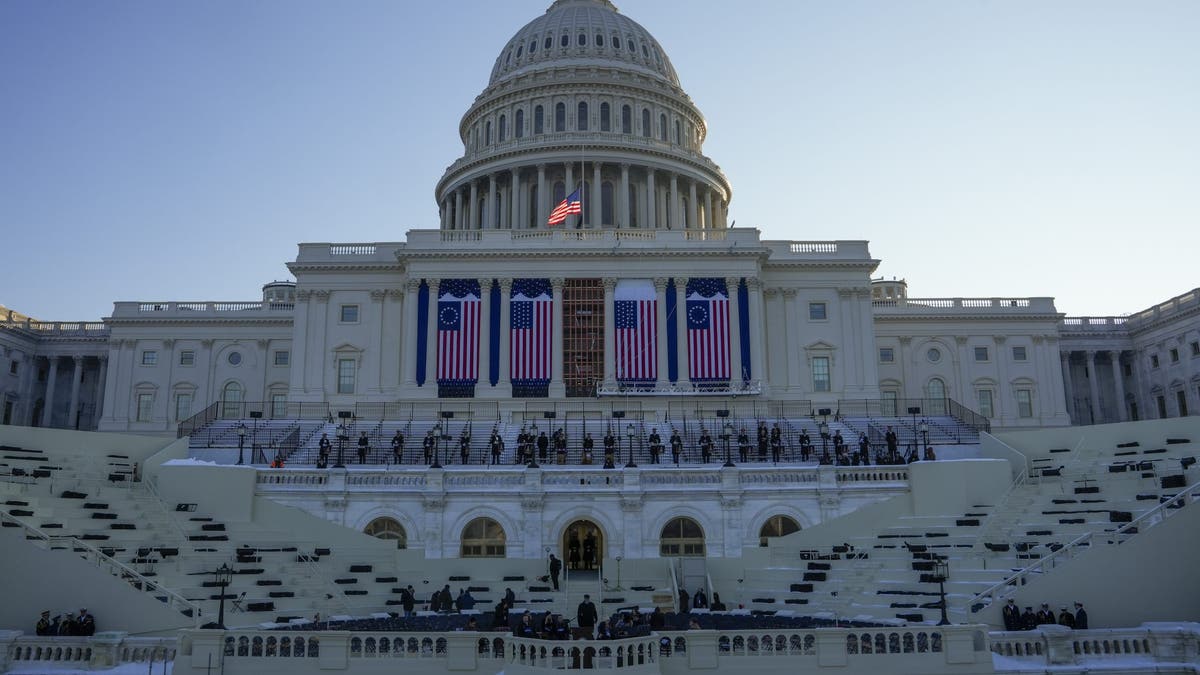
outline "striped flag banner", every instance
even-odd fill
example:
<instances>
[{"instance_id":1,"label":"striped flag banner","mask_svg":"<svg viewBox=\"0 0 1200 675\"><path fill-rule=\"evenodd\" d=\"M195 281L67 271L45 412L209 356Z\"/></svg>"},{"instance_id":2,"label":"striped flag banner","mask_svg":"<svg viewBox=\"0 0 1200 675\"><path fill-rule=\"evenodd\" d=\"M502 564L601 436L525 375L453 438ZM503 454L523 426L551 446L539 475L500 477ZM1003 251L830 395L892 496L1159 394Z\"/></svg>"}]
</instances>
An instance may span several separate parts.
<instances>
[{"instance_id":1,"label":"striped flag banner","mask_svg":"<svg viewBox=\"0 0 1200 675\"><path fill-rule=\"evenodd\" d=\"M657 380L656 348L657 334L657 295L651 279L636 280L619 280L614 290L615 346L616 379L620 382L643 382Z\"/></svg>"},{"instance_id":2,"label":"striped flag banner","mask_svg":"<svg viewBox=\"0 0 1200 675\"><path fill-rule=\"evenodd\" d=\"M729 297L725 280L720 278L689 279L686 291L686 299L689 378L694 382L728 381L730 377L730 353L729 332L730 328Z\"/></svg>"},{"instance_id":3,"label":"striped flag banner","mask_svg":"<svg viewBox=\"0 0 1200 675\"><path fill-rule=\"evenodd\" d=\"M437 380L439 385L471 385L477 383L478 379L481 296L480 283L475 279L446 279L441 281L438 300L437 347L438 351Z\"/></svg>"},{"instance_id":4,"label":"striped flag banner","mask_svg":"<svg viewBox=\"0 0 1200 675\"><path fill-rule=\"evenodd\" d=\"M511 288L510 376L514 384L520 385L548 383L551 378L553 304L550 279L515 279Z\"/></svg>"}]
</instances>

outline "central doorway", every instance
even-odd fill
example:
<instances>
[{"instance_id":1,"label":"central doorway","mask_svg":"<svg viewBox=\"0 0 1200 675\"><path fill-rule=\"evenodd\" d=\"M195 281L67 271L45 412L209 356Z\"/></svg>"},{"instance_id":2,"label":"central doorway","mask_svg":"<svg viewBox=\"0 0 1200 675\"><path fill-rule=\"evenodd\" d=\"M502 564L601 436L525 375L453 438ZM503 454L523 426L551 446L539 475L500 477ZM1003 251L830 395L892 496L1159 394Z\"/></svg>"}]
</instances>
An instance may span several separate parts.
<instances>
[{"instance_id":1,"label":"central doorway","mask_svg":"<svg viewBox=\"0 0 1200 675\"><path fill-rule=\"evenodd\" d=\"M588 520L576 520L569 524L565 529L562 536L561 545L565 569L571 572L593 572L598 570L603 557L604 547L603 533L597 524Z\"/></svg>"}]
</instances>

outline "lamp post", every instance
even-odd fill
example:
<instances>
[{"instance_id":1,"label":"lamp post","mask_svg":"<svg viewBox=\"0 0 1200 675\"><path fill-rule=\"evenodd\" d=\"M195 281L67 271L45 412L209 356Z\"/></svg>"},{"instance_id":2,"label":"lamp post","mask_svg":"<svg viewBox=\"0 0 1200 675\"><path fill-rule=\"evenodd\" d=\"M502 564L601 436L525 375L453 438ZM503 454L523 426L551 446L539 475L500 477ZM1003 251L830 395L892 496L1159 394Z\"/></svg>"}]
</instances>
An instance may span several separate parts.
<instances>
[{"instance_id":1,"label":"lamp post","mask_svg":"<svg viewBox=\"0 0 1200 675\"><path fill-rule=\"evenodd\" d=\"M244 442L247 429L245 423L239 423L237 430L239 445L239 458L237 464L242 466L244 463L244 457L243 453L244 447Z\"/></svg>"},{"instance_id":2,"label":"lamp post","mask_svg":"<svg viewBox=\"0 0 1200 675\"><path fill-rule=\"evenodd\" d=\"M438 421L433 428L435 439L435 445L433 453L433 461L429 468L440 469L442 466L439 460L441 440L442 430L442 423Z\"/></svg>"},{"instance_id":3,"label":"lamp post","mask_svg":"<svg viewBox=\"0 0 1200 675\"><path fill-rule=\"evenodd\" d=\"M819 425L819 433L822 439L822 463L828 460L827 444L830 437L829 426L827 422L823 420Z\"/></svg>"},{"instance_id":4,"label":"lamp post","mask_svg":"<svg viewBox=\"0 0 1200 675\"><path fill-rule=\"evenodd\" d=\"M947 557L934 554L934 576L937 580L939 584L939 588L941 617L938 625L950 625L947 614L947 604L944 584L948 577L949 569Z\"/></svg>"},{"instance_id":5,"label":"lamp post","mask_svg":"<svg viewBox=\"0 0 1200 675\"><path fill-rule=\"evenodd\" d=\"M337 460L335 464L334 468L345 468L344 461L344 450L347 439L347 429L344 422L339 424L337 428L338 450Z\"/></svg>"},{"instance_id":6,"label":"lamp post","mask_svg":"<svg viewBox=\"0 0 1200 675\"><path fill-rule=\"evenodd\" d=\"M628 461L625 467L628 468L636 468L637 464L635 463L633 453L634 439L636 434L635 427L632 423L627 425L626 432L628 443Z\"/></svg>"},{"instance_id":7,"label":"lamp post","mask_svg":"<svg viewBox=\"0 0 1200 675\"><path fill-rule=\"evenodd\" d=\"M536 447L539 429L535 421L531 426L531 436L533 440L528 447L529 455L529 462L526 467L536 469L541 467L537 462L537 451Z\"/></svg>"},{"instance_id":8,"label":"lamp post","mask_svg":"<svg viewBox=\"0 0 1200 675\"><path fill-rule=\"evenodd\" d=\"M918 429L922 437L921 453L923 453L924 449L928 447L928 424L926 420L922 419L919 425Z\"/></svg>"},{"instance_id":9,"label":"lamp post","mask_svg":"<svg viewBox=\"0 0 1200 675\"><path fill-rule=\"evenodd\" d=\"M621 563L623 559L622 555L618 555L614 558L617 564L617 584L612 590L616 591L620 591L624 590L621 584Z\"/></svg>"},{"instance_id":10,"label":"lamp post","mask_svg":"<svg viewBox=\"0 0 1200 675\"><path fill-rule=\"evenodd\" d=\"M230 584L232 580L233 571L227 564L223 563L220 568L213 572L215 582L221 589L220 595L218 621L217 622L219 628L225 630L224 617L224 602L227 588Z\"/></svg>"},{"instance_id":11,"label":"lamp post","mask_svg":"<svg viewBox=\"0 0 1200 675\"><path fill-rule=\"evenodd\" d=\"M735 466L735 463L731 460L730 439L734 430L733 424L727 420L722 427L722 437L726 456L726 460L723 466L726 468L731 468Z\"/></svg>"},{"instance_id":12,"label":"lamp post","mask_svg":"<svg viewBox=\"0 0 1200 675\"><path fill-rule=\"evenodd\" d=\"M920 407L909 407L908 412L912 415L914 435L913 444L915 448L920 441L916 417L920 412Z\"/></svg>"}]
</instances>

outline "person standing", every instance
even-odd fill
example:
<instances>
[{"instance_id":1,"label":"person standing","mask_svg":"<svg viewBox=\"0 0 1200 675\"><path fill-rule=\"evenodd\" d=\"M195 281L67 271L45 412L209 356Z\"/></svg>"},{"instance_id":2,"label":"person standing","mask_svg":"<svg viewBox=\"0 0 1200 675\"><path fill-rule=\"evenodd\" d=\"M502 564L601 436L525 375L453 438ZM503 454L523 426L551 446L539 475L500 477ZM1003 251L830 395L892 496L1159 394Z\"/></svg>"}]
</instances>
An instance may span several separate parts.
<instances>
[{"instance_id":1,"label":"person standing","mask_svg":"<svg viewBox=\"0 0 1200 675\"><path fill-rule=\"evenodd\" d=\"M427 464L432 464L437 442L432 429L429 429L423 440L423 446L424 462Z\"/></svg>"},{"instance_id":2,"label":"person standing","mask_svg":"<svg viewBox=\"0 0 1200 675\"><path fill-rule=\"evenodd\" d=\"M746 428L742 427L737 439L738 444L739 460L744 463L748 461L748 455L750 448L750 440Z\"/></svg>"},{"instance_id":3,"label":"person standing","mask_svg":"<svg viewBox=\"0 0 1200 675\"><path fill-rule=\"evenodd\" d=\"M690 609L689 605L690 599L690 595L682 585L679 589L678 596L679 613L684 614L689 613Z\"/></svg>"},{"instance_id":4,"label":"person standing","mask_svg":"<svg viewBox=\"0 0 1200 675\"><path fill-rule=\"evenodd\" d=\"M414 616L415 598L415 591L411 585L408 585L401 593L401 602L406 619Z\"/></svg>"},{"instance_id":5,"label":"person standing","mask_svg":"<svg viewBox=\"0 0 1200 675\"><path fill-rule=\"evenodd\" d=\"M548 460L549 439L544 430L542 431L537 439L538 457L539 461L544 463Z\"/></svg>"},{"instance_id":6,"label":"person standing","mask_svg":"<svg viewBox=\"0 0 1200 675\"><path fill-rule=\"evenodd\" d=\"M1081 602L1074 602L1075 612L1075 628L1078 630L1086 630L1089 628L1088 621L1088 616Z\"/></svg>"},{"instance_id":7,"label":"person standing","mask_svg":"<svg viewBox=\"0 0 1200 675\"><path fill-rule=\"evenodd\" d=\"M590 595L585 594L582 601L577 608L577 627L589 637L591 637L598 618L598 613L594 603L591 602Z\"/></svg>"},{"instance_id":8,"label":"person standing","mask_svg":"<svg viewBox=\"0 0 1200 675\"><path fill-rule=\"evenodd\" d=\"M860 432L859 440L858 444L859 448L859 455L858 460L864 465L869 465L870 440L865 432Z\"/></svg>"},{"instance_id":9,"label":"person standing","mask_svg":"<svg viewBox=\"0 0 1200 675\"><path fill-rule=\"evenodd\" d=\"M678 466L680 462L680 458L683 450L683 442L677 429L673 429L672 434L669 440L674 464Z\"/></svg>"},{"instance_id":10,"label":"person standing","mask_svg":"<svg viewBox=\"0 0 1200 675\"><path fill-rule=\"evenodd\" d=\"M366 464L368 454L369 450L370 442L365 431L362 431L357 442L358 449L357 451L360 464Z\"/></svg>"},{"instance_id":11,"label":"person standing","mask_svg":"<svg viewBox=\"0 0 1200 675\"><path fill-rule=\"evenodd\" d=\"M582 458L581 463L585 465L589 465L593 464L593 459L594 441L590 433L587 433L582 443Z\"/></svg>"},{"instance_id":12,"label":"person standing","mask_svg":"<svg viewBox=\"0 0 1200 675\"><path fill-rule=\"evenodd\" d=\"M1037 621L1037 625L1052 625L1057 623L1054 613L1049 607L1048 603L1042 603L1041 608L1036 616Z\"/></svg>"},{"instance_id":13,"label":"person standing","mask_svg":"<svg viewBox=\"0 0 1200 675\"><path fill-rule=\"evenodd\" d=\"M692 607L696 609L708 609L708 600L703 588L699 588L694 595L692 599Z\"/></svg>"},{"instance_id":14,"label":"person standing","mask_svg":"<svg viewBox=\"0 0 1200 675\"><path fill-rule=\"evenodd\" d=\"M498 431L494 429L491 436L490 442L492 461L493 466L499 464L504 447L504 442Z\"/></svg>"},{"instance_id":15,"label":"person standing","mask_svg":"<svg viewBox=\"0 0 1200 675\"><path fill-rule=\"evenodd\" d=\"M586 535L583 541L583 561L586 570L592 570L595 566L596 544L596 539L593 533L589 531Z\"/></svg>"},{"instance_id":16,"label":"person standing","mask_svg":"<svg viewBox=\"0 0 1200 675\"><path fill-rule=\"evenodd\" d=\"M891 463L898 463L898 458L897 454L898 448L898 437L892 426L889 425L885 434L885 439L887 447L888 457L888 461Z\"/></svg>"},{"instance_id":17,"label":"person standing","mask_svg":"<svg viewBox=\"0 0 1200 675\"><path fill-rule=\"evenodd\" d=\"M471 435L468 429L464 428L460 436L459 442L460 446L460 458L463 465L469 464L470 451Z\"/></svg>"},{"instance_id":18,"label":"person standing","mask_svg":"<svg viewBox=\"0 0 1200 675\"><path fill-rule=\"evenodd\" d=\"M391 447L392 449L394 462L397 464L402 464L402 458L404 442L404 437L398 428L391 440Z\"/></svg>"},{"instance_id":19,"label":"person standing","mask_svg":"<svg viewBox=\"0 0 1200 675\"><path fill-rule=\"evenodd\" d=\"M555 591L559 591L559 576L562 569L562 563L552 552L549 557L549 568L552 584Z\"/></svg>"},{"instance_id":20,"label":"person standing","mask_svg":"<svg viewBox=\"0 0 1200 675\"><path fill-rule=\"evenodd\" d=\"M1012 631L1019 630L1021 623L1021 613L1013 598L1009 598L1002 611L1003 620L1006 631Z\"/></svg>"},{"instance_id":21,"label":"person standing","mask_svg":"<svg viewBox=\"0 0 1200 675\"><path fill-rule=\"evenodd\" d=\"M1027 631L1035 629L1038 624L1037 614L1034 613L1031 606L1027 606L1021 616L1021 629Z\"/></svg>"},{"instance_id":22,"label":"person standing","mask_svg":"<svg viewBox=\"0 0 1200 675\"><path fill-rule=\"evenodd\" d=\"M96 628L94 615L93 617L86 608L81 608L78 618L76 620L76 626L73 635L86 636L94 636Z\"/></svg>"},{"instance_id":23,"label":"person standing","mask_svg":"<svg viewBox=\"0 0 1200 675\"><path fill-rule=\"evenodd\" d=\"M803 428L798 440L800 444L801 454L802 461L808 461L812 451L812 446L810 437L807 432L806 428Z\"/></svg>"},{"instance_id":24,"label":"person standing","mask_svg":"<svg viewBox=\"0 0 1200 675\"><path fill-rule=\"evenodd\" d=\"M609 428L603 440L605 461L604 468L615 468L615 457L616 441L611 428Z\"/></svg>"},{"instance_id":25,"label":"person standing","mask_svg":"<svg viewBox=\"0 0 1200 675\"><path fill-rule=\"evenodd\" d=\"M35 632L37 636L45 636L52 635L51 630L52 624L50 618L50 612L48 611L42 611L39 619L35 627Z\"/></svg>"},{"instance_id":26,"label":"person standing","mask_svg":"<svg viewBox=\"0 0 1200 675\"><path fill-rule=\"evenodd\" d=\"M770 443L773 463L777 463L781 461L783 445L782 436L782 432L777 422L772 427L770 434Z\"/></svg>"},{"instance_id":27,"label":"person standing","mask_svg":"<svg viewBox=\"0 0 1200 675\"><path fill-rule=\"evenodd\" d=\"M659 456L662 450L661 436L657 432L656 428L652 428L652 431L648 438L648 442L651 456L651 464L659 464Z\"/></svg>"},{"instance_id":28,"label":"person standing","mask_svg":"<svg viewBox=\"0 0 1200 675\"><path fill-rule=\"evenodd\" d=\"M1070 612L1066 606L1062 606L1058 618L1058 624L1073 629L1075 628L1075 616Z\"/></svg>"},{"instance_id":29,"label":"person standing","mask_svg":"<svg viewBox=\"0 0 1200 675\"><path fill-rule=\"evenodd\" d=\"M767 459L767 452L769 445L769 434L765 422L760 420L757 430L757 444L758 460L765 463Z\"/></svg>"},{"instance_id":30,"label":"person standing","mask_svg":"<svg viewBox=\"0 0 1200 675\"><path fill-rule=\"evenodd\" d=\"M713 440L706 429L702 428L701 435L699 441L702 460L705 463L709 463L711 460L713 448Z\"/></svg>"}]
</instances>

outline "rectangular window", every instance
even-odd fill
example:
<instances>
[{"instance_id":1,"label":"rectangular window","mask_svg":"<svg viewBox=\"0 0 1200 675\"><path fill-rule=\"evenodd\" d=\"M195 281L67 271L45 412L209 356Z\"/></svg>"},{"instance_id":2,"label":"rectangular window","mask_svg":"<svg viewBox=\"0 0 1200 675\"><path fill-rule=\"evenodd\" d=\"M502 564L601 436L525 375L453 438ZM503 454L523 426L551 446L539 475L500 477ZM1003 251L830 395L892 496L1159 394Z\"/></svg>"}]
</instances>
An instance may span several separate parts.
<instances>
[{"instance_id":1,"label":"rectangular window","mask_svg":"<svg viewBox=\"0 0 1200 675\"><path fill-rule=\"evenodd\" d=\"M1169 350L1170 359L1172 363L1178 363L1180 358L1178 349L1174 348Z\"/></svg>"},{"instance_id":2,"label":"rectangular window","mask_svg":"<svg viewBox=\"0 0 1200 675\"><path fill-rule=\"evenodd\" d=\"M1200 356L1200 341L1194 341L1190 343L1191 349L1191 353L1193 357Z\"/></svg>"},{"instance_id":3,"label":"rectangular window","mask_svg":"<svg viewBox=\"0 0 1200 675\"><path fill-rule=\"evenodd\" d=\"M195 362L195 352L192 350L182 350L179 355L179 366L194 366Z\"/></svg>"},{"instance_id":4,"label":"rectangular window","mask_svg":"<svg viewBox=\"0 0 1200 675\"><path fill-rule=\"evenodd\" d=\"M354 359L340 359L338 362L338 377L337 390L339 394L351 394L355 393L355 387L356 365Z\"/></svg>"},{"instance_id":5,"label":"rectangular window","mask_svg":"<svg viewBox=\"0 0 1200 675\"><path fill-rule=\"evenodd\" d=\"M1159 419L1166 419L1167 417L1165 397L1161 395L1156 397L1156 402L1158 413Z\"/></svg>"},{"instance_id":6,"label":"rectangular window","mask_svg":"<svg viewBox=\"0 0 1200 675\"><path fill-rule=\"evenodd\" d=\"M829 392L831 388L830 376L829 357L813 357L812 363L813 390L816 392Z\"/></svg>"},{"instance_id":7,"label":"rectangular window","mask_svg":"<svg viewBox=\"0 0 1200 675\"><path fill-rule=\"evenodd\" d=\"M879 348L879 361L882 363L890 363L894 362L894 349L889 347Z\"/></svg>"},{"instance_id":8,"label":"rectangular window","mask_svg":"<svg viewBox=\"0 0 1200 675\"><path fill-rule=\"evenodd\" d=\"M17 360L14 359L10 361L9 373L12 375L17 375L18 371L19 365Z\"/></svg>"},{"instance_id":9,"label":"rectangular window","mask_svg":"<svg viewBox=\"0 0 1200 675\"><path fill-rule=\"evenodd\" d=\"M289 366L290 362L290 352L288 351L283 350L274 352L274 366Z\"/></svg>"},{"instance_id":10,"label":"rectangular window","mask_svg":"<svg viewBox=\"0 0 1200 675\"><path fill-rule=\"evenodd\" d=\"M989 360L989 347L974 347L974 355L975 361L980 362L985 362Z\"/></svg>"},{"instance_id":11,"label":"rectangular window","mask_svg":"<svg viewBox=\"0 0 1200 675\"><path fill-rule=\"evenodd\" d=\"M886 416L897 416L898 391L883 391L881 394L881 415Z\"/></svg>"},{"instance_id":12,"label":"rectangular window","mask_svg":"<svg viewBox=\"0 0 1200 675\"><path fill-rule=\"evenodd\" d=\"M1016 361L1023 362L1027 360L1027 350L1025 346L1013 346L1012 352L1013 360Z\"/></svg>"},{"instance_id":13,"label":"rectangular window","mask_svg":"<svg viewBox=\"0 0 1200 675\"><path fill-rule=\"evenodd\" d=\"M1158 355L1151 355L1150 360L1152 369L1156 369L1159 368L1159 359Z\"/></svg>"},{"instance_id":14,"label":"rectangular window","mask_svg":"<svg viewBox=\"0 0 1200 675\"><path fill-rule=\"evenodd\" d=\"M271 399L271 414L272 418L285 418L287 415L287 394L272 394Z\"/></svg>"},{"instance_id":15,"label":"rectangular window","mask_svg":"<svg viewBox=\"0 0 1200 675\"><path fill-rule=\"evenodd\" d=\"M1019 389L1015 392L1018 405L1018 415L1022 418L1029 418L1033 417L1032 399L1032 391L1028 389Z\"/></svg>"},{"instance_id":16,"label":"rectangular window","mask_svg":"<svg viewBox=\"0 0 1200 675\"><path fill-rule=\"evenodd\" d=\"M986 389L982 389L977 391L979 411L981 415L989 419L994 417L993 398L993 391Z\"/></svg>"},{"instance_id":17,"label":"rectangular window","mask_svg":"<svg viewBox=\"0 0 1200 675\"><path fill-rule=\"evenodd\" d=\"M1176 393L1179 416L1184 417L1188 416L1188 409L1186 397L1186 391L1181 390Z\"/></svg>"},{"instance_id":18,"label":"rectangular window","mask_svg":"<svg viewBox=\"0 0 1200 675\"><path fill-rule=\"evenodd\" d=\"M138 422L151 422L154 396L152 393L140 393L137 395L136 418Z\"/></svg>"},{"instance_id":19,"label":"rectangular window","mask_svg":"<svg viewBox=\"0 0 1200 675\"><path fill-rule=\"evenodd\" d=\"M359 320L359 305L341 305L340 310L340 321L343 323L357 323Z\"/></svg>"},{"instance_id":20,"label":"rectangular window","mask_svg":"<svg viewBox=\"0 0 1200 675\"><path fill-rule=\"evenodd\" d=\"M155 366L157 363L157 351L153 350L147 350L142 352L141 357L141 365L146 366Z\"/></svg>"},{"instance_id":21,"label":"rectangular window","mask_svg":"<svg viewBox=\"0 0 1200 675\"><path fill-rule=\"evenodd\" d=\"M811 302L809 305L809 314L810 320L819 321L827 320L827 307L825 302Z\"/></svg>"},{"instance_id":22,"label":"rectangular window","mask_svg":"<svg viewBox=\"0 0 1200 675\"><path fill-rule=\"evenodd\" d=\"M193 397L192 393L179 393L176 395L175 416L175 421L180 422L185 420L190 417Z\"/></svg>"}]
</instances>

